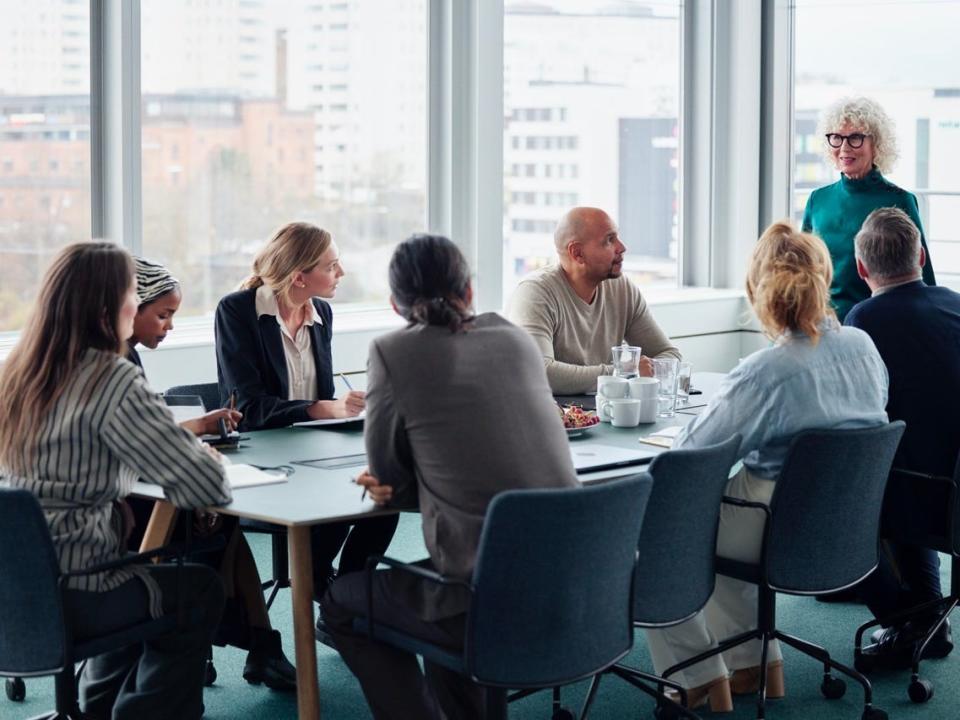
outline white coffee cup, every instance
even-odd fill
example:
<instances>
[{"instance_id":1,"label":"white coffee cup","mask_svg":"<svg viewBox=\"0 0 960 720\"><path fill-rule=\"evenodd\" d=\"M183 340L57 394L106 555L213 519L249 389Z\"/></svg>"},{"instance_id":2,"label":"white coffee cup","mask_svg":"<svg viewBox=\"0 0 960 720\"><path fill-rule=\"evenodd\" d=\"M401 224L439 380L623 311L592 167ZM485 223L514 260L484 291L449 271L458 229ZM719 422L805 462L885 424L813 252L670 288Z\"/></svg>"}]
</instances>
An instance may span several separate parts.
<instances>
[{"instance_id":1,"label":"white coffee cup","mask_svg":"<svg viewBox=\"0 0 960 720\"><path fill-rule=\"evenodd\" d=\"M616 427L636 427L640 421L641 408L643 401L630 398L610 398L600 402L600 418L609 422Z\"/></svg>"},{"instance_id":2,"label":"white coffee cup","mask_svg":"<svg viewBox=\"0 0 960 720\"><path fill-rule=\"evenodd\" d=\"M658 394L659 382L658 378L648 377L637 377L629 380L629 397L639 399L656 398Z\"/></svg>"},{"instance_id":3,"label":"white coffee cup","mask_svg":"<svg viewBox=\"0 0 960 720\"><path fill-rule=\"evenodd\" d=\"M647 397L640 400L639 424L643 424L656 422L659 405L658 394L655 390L652 397Z\"/></svg>"},{"instance_id":4,"label":"white coffee cup","mask_svg":"<svg viewBox=\"0 0 960 720\"><path fill-rule=\"evenodd\" d=\"M627 397L629 390L629 383L627 379L619 377L602 375L597 378L597 406L598 414L603 421L603 416L599 412L602 401L606 399L619 398ZM605 421L609 422L609 418Z\"/></svg>"}]
</instances>

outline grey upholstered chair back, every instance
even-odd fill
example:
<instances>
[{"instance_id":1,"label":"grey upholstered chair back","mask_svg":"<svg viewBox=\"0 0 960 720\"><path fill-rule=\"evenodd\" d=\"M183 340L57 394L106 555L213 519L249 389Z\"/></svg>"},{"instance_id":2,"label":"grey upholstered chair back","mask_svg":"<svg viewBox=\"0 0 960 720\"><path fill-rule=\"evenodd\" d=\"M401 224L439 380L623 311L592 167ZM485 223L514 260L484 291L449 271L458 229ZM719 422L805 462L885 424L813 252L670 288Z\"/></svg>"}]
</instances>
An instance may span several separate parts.
<instances>
[{"instance_id":1,"label":"grey upholstered chair back","mask_svg":"<svg viewBox=\"0 0 960 720\"><path fill-rule=\"evenodd\" d=\"M885 488L893 459L905 426L902 420L868 429L816 430L799 433L791 443L771 501L772 520L765 556L766 578L776 590L801 594L814 594L846 587L863 578L876 567L880 518Z\"/></svg>"},{"instance_id":2,"label":"grey upholstered chair back","mask_svg":"<svg viewBox=\"0 0 960 720\"><path fill-rule=\"evenodd\" d=\"M200 396L206 410L210 411L220 407L220 396L218 383L202 383L204 384L181 385L168 388L164 394L173 396L179 395Z\"/></svg>"},{"instance_id":3,"label":"grey upholstered chair back","mask_svg":"<svg viewBox=\"0 0 960 720\"><path fill-rule=\"evenodd\" d=\"M30 492L18 489L0 488L0 674L22 676L45 675L62 670L65 660L65 626L60 591L58 586L59 566L54 551L49 530L38 502Z\"/></svg>"},{"instance_id":4,"label":"grey upholstered chair back","mask_svg":"<svg viewBox=\"0 0 960 720\"><path fill-rule=\"evenodd\" d=\"M641 626L671 625L691 616L705 605L713 590L715 581L715 548L721 501L731 468L737 459L742 437L735 435L722 443L698 449L668 451L656 457L648 467L654 483L640 538L634 597L634 621Z\"/></svg>"},{"instance_id":5,"label":"grey upholstered chair back","mask_svg":"<svg viewBox=\"0 0 960 720\"><path fill-rule=\"evenodd\" d=\"M465 653L468 673L486 685L521 687L559 685L592 675L620 659L632 647L631 594L637 542L652 481L644 475L640 475L582 488L521 490L502 492L490 504L481 536L473 578L474 592L467 629Z\"/></svg>"}]
</instances>

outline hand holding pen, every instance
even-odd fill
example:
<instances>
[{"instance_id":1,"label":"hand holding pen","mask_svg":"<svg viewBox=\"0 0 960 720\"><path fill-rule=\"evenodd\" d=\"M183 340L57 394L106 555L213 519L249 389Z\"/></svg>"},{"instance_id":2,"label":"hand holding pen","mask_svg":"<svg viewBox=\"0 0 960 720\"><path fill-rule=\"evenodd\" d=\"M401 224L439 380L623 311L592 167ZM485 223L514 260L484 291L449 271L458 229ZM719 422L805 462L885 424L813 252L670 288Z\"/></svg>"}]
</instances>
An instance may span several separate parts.
<instances>
[{"instance_id":1,"label":"hand holding pen","mask_svg":"<svg viewBox=\"0 0 960 720\"><path fill-rule=\"evenodd\" d=\"M361 498L361 502L365 500L368 494L376 505L386 505L392 498L392 494L393 490L392 486L380 484L379 480L370 474L369 470L365 468L354 481L356 484L360 485L364 488Z\"/></svg>"},{"instance_id":2,"label":"hand holding pen","mask_svg":"<svg viewBox=\"0 0 960 720\"><path fill-rule=\"evenodd\" d=\"M336 401L338 404L342 404L342 415L336 415L342 417L352 417L360 414L365 408L365 393L354 389L346 376L342 373L338 373L339 377L341 378L348 389L347 393Z\"/></svg>"}]
</instances>

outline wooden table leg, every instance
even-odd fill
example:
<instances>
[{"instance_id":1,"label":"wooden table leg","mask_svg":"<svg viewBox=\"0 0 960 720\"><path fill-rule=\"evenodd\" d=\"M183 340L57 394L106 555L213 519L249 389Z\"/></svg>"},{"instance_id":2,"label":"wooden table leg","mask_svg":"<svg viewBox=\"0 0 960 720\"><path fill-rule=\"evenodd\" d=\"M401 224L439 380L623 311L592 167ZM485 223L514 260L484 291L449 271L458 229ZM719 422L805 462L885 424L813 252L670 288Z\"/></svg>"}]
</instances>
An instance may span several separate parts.
<instances>
[{"instance_id":1,"label":"wooden table leg","mask_svg":"<svg viewBox=\"0 0 960 720\"><path fill-rule=\"evenodd\" d=\"M320 713L313 603L313 573L309 526L288 527L295 650L297 678L298 716L300 720L319 720Z\"/></svg>"},{"instance_id":2,"label":"wooden table leg","mask_svg":"<svg viewBox=\"0 0 960 720\"><path fill-rule=\"evenodd\" d=\"M156 549L168 544L175 526L177 510L170 502L157 500L154 505L138 552L145 552Z\"/></svg>"}]
</instances>

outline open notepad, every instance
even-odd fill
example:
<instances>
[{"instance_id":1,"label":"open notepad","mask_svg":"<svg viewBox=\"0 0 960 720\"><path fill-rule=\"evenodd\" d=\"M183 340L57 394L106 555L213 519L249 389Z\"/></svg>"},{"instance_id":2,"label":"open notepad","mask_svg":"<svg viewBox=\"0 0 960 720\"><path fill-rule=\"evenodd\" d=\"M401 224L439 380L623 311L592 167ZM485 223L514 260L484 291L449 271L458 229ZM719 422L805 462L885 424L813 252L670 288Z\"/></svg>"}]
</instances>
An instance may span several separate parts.
<instances>
[{"instance_id":1,"label":"open notepad","mask_svg":"<svg viewBox=\"0 0 960 720\"><path fill-rule=\"evenodd\" d=\"M231 489L236 489L287 482L287 475L279 471L265 471L248 464L230 464L224 466L227 478Z\"/></svg>"},{"instance_id":2,"label":"open notepad","mask_svg":"<svg viewBox=\"0 0 960 720\"><path fill-rule=\"evenodd\" d=\"M365 412L361 412L360 415L344 418L321 419L294 423L295 426L308 427L321 427L326 426L346 424L364 420Z\"/></svg>"},{"instance_id":3,"label":"open notepad","mask_svg":"<svg viewBox=\"0 0 960 720\"><path fill-rule=\"evenodd\" d=\"M649 435L640 437L638 442L660 447L671 448L683 426L670 426L659 430Z\"/></svg>"}]
</instances>

